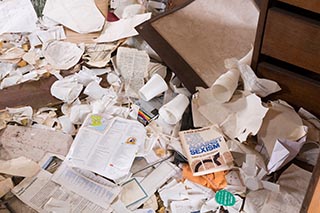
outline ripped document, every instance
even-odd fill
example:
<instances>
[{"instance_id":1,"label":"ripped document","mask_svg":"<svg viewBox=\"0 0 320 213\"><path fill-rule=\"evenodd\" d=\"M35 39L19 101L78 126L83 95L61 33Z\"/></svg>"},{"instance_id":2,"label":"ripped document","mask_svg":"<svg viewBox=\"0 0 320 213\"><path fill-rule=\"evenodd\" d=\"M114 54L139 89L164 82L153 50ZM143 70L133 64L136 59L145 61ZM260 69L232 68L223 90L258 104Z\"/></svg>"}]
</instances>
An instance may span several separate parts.
<instances>
[{"instance_id":1,"label":"ripped document","mask_svg":"<svg viewBox=\"0 0 320 213\"><path fill-rule=\"evenodd\" d=\"M12 33L27 32L31 32L35 30L36 29L37 15L30 0L3 0L5 1L0 1L0 35L4 33Z\"/></svg>"},{"instance_id":2,"label":"ripped document","mask_svg":"<svg viewBox=\"0 0 320 213\"><path fill-rule=\"evenodd\" d=\"M82 58L83 58L86 64L93 67L101 68L106 66L111 59L111 55L116 48L117 48L120 43L110 43L108 44L87 44L85 47L85 52Z\"/></svg>"},{"instance_id":3,"label":"ripped document","mask_svg":"<svg viewBox=\"0 0 320 213\"><path fill-rule=\"evenodd\" d=\"M117 117L111 120L109 118L99 114L89 114L83 124L75 139L66 159L67 163L73 167L83 168L94 172L113 180L118 180L128 175L137 152L146 139L146 131L143 125L137 121L129 120Z\"/></svg>"},{"instance_id":4,"label":"ripped document","mask_svg":"<svg viewBox=\"0 0 320 213\"><path fill-rule=\"evenodd\" d=\"M144 84L144 77L148 70L149 61L150 61L148 54L144 51L140 51L136 49L123 47L119 47L118 50L116 60L117 69L118 69L125 81L125 89L126 95L131 96L129 97L139 98L138 93L141 88Z\"/></svg>"},{"instance_id":5,"label":"ripped document","mask_svg":"<svg viewBox=\"0 0 320 213\"><path fill-rule=\"evenodd\" d=\"M233 165L233 159L231 154L228 148L222 133L216 126L210 126L199 129L183 131L179 132L180 139L184 150L187 155L188 161L194 176L198 176L220 171L229 170Z\"/></svg>"},{"instance_id":6,"label":"ripped document","mask_svg":"<svg viewBox=\"0 0 320 213\"><path fill-rule=\"evenodd\" d=\"M75 193L80 195L94 203L106 209L108 208L111 203L120 192L120 187L111 182L88 171L75 168L68 167L64 162L54 174L52 178L53 181L59 184L65 188Z\"/></svg>"},{"instance_id":7,"label":"ripped document","mask_svg":"<svg viewBox=\"0 0 320 213\"><path fill-rule=\"evenodd\" d=\"M96 32L101 30L105 22L105 17L101 13L95 4L95 2L91 0L70 0L66 1L62 0L47 0L43 11L43 15L59 23L76 32L81 33L85 33Z\"/></svg>"},{"instance_id":8,"label":"ripped document","mask_svg":"<svg viewBox=\"0 0 320 213\"><path fill-rule=\"evenodd\" d=\"M100 43L107 42L111 42L130 37L137 35L138 35L138 33L134 28L140 24L150 19L151 17L151 13L145 13L143 14L139 14L129 18L119 20L114 22L110 22L106 23L105 28L101 34L96 40L96 42Z\"/></svg>"},{"instance_id":9,"label":"ripped document","mask_svg":"<svg viewBox=\"0 0 320 213\"><path fill-rule=\"evenodd\" d=\"M61 165L63 161L60 157L53 155L48 155L43 162L42 166L42 170L35 176L31 178L25 178L20 184L13 188L12 192L22 201L29 206L39 212L50 212L54 205L58 204L60 206L54 206L55 210L57 207L59 210L63 209L67 209L67 212L76 213L81 212L106 213L110 213L111 209L107 209L100 206L90 201L82 196L86 194L78 195L68 190L62 186L52 181L52 177ZM94 184L94 182L88 179L85 180L89 182L88 185ZM86 188L85 190L93 190L90 188ZM83 181L82 184L86 184Z\"/></svg>"},{"instance_id":10,"label":"ripped document","mask_svg":"<svg viewBox=\"0 0 320 213\"><path fill-rule=\"evenodd\" d=\"M51 28L50 28L47 30L39 30L35 31L29 35L28 36L29 41L31 46L34 47L40 45L47 42L51 40L61 40L66 39L66 37L63 26L55 26Z\"/></svg>"}]
</instances>

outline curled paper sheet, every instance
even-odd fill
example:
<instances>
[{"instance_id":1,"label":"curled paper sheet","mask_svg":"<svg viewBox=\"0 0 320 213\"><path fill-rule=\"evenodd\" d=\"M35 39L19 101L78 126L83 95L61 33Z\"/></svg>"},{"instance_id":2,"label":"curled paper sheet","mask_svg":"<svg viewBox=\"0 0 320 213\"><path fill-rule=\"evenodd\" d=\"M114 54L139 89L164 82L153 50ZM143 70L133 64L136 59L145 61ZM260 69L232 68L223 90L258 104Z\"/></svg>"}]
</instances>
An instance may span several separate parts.
<instances>
[{"instance_id":1,"label":"curled paper sheet","mask_svg":"<svg viewBox=\"0 0 320 213\"><path fill-rule=\"evenodd\" d=\"M224 103L230 100L232 96L238 85L238 81L240 76L240 72L236 69L232 69L223 74L215 81L211 87L212 94L216 99L218 101Z\"/></svg>"},{"instance_id":2,"label":"curled paper sheet","mask_svg":"<svg viewBox=\"0 0 320 213\"><path fill-rule=\"evenodd\" d=\"M35 175L40 169L40 166L35 162L31 160L24 157L20 157L11 160L5 161L0 160L0 173L6 174L14 176L31 177Z\"/></svg>"}]
</instances>

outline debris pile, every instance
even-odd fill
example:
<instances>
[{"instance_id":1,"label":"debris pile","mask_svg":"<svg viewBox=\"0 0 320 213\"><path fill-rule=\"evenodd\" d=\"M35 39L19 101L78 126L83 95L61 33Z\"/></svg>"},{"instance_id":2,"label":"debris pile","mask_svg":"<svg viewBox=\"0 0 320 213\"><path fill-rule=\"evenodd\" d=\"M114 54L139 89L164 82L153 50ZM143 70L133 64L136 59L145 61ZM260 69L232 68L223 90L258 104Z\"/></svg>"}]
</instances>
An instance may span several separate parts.
<instances>
[{"instance_id":1,"label":"debris pile","mask_svg":"<svg viewBox=\"0 0 320 213\"><path fill-rule=\"evenodd\" d=\"M297 111L283 100L264 102L260 99L282 89L275 81L258 78L249 65L252 55L252 50L241 59L230 58L224 61L228 71L219 77L210 88L197 88L196 94L190 94L176 76L161 61L154 51L138 37L134 27L150 18L152 14L162 12L168 5L160 1L139 2L132 0L110 2L109 16L119 20L106 22L94 1L46 1L42 12L43 16L38 19L30 0L0 0L0 20L6 20L6 24L0 25L0 89L8 89L12 86L31 81L40 81L49 74L57 77L50 90L51 95L60 101L60 105L35 109L27 105L0 110L0 211L30 212L134 212L138 213L167 212L177 213L184 212L299 212L312 173L292 163L294 159L314 167L318 159L320 136L320 120L304 109ZM68 42L67 28L81 34L100 32L99 36L90 42Z\"/></svg>"}]
</instances>

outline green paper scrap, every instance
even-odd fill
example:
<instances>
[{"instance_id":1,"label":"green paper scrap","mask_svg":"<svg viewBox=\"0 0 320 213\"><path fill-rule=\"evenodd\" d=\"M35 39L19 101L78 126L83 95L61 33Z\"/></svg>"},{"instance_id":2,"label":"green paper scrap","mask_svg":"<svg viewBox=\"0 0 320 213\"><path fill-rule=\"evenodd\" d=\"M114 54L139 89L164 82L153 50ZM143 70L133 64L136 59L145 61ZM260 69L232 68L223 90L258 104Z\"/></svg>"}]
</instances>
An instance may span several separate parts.
<instances>
[{"instance_id":1,"label":"green paper scrap","mask_svg":"<svg viewBox=\"0 0 320 213\"><path fill-rule=\"evenodd\" d=\"M225 206L234 206L236 202L236 199L234 195L228 191L226 190L221 190L217 192L215 196L215 199L218 204Z\"/></svg>"},{"instance_id":2,"label":"green paper scrap","mask_svg":"<svg viewBox=\"0 0 320 213\"><path fill-rule=\"evenodd\" d=\"M91 123L92 121L91 125L96 127L97 126L101 126L102 124L102 117L98 115L91 115Z\"/></svg>"}]
</instances>

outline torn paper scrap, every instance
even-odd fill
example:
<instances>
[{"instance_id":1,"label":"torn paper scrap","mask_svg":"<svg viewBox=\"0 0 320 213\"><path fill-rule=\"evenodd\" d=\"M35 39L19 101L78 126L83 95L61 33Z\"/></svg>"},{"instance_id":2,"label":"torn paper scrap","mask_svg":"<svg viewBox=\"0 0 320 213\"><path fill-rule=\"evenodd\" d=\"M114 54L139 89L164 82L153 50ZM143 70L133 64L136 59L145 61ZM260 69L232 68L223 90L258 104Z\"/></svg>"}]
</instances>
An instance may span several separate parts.
<instances>
[{"instance_id":1,"label":"torn paper scrap","mask_svg":"<svg viewBox=\"0 0 320 213\"><path fill-rule=\"evenodd\" d=\"M42 48L43 56L45 57L49 64L51 64L55 69L59 69L66 70L76 65L81 58L84 51L83 49L79 48L76 44L68 42L52 40L44 44Z\"/></svg>"},{"instance_id":2,"label":"torn paper scrap","mask_svg":"<svg viewBox=\"0 0 320 213\"><path fill-rule=\"evenodd\" d=\"M162 200L165 207L169 207L169 202L174 200L175 201L179 201L184 200L189 198L188 193L184 184L180 182L179 183L174 179L173 181L169 183L159 190L158 190L161 200Z\"/></svg>"},{"instance_id":3,"label":"torn paper scrap","mask_svg":"<svg viewBox=\"0 0 320 213\"><path fill-rule=\"evenodd\" d=\"M0 173L11 175L13 176L30 177L34 176L40 169L40 166L35 162L27 158L23 157L19 157L19 158L12 159L7 161L0 160Z\"/></svg>"},{"instance_id":4,"label":"torn paper scrap","mask_svg":"<svg viewBox=\"0 0 320 213\"><path fill-rule=\"evenodd\" d=\"M297 141L293 141L282 139L278 139L276 142L273 150L267 167L268 167L268 172L269 174L278 170L284 166L296 157L296 156L300 151L303 145L305 144L306 140L306 135L299 140ZM307 129L306 132L307 134Z\"/></svg>"},{"instance_id":5,"label":"torn paper scrap","mask_svg":"<svg viewBox=\"0 0 320 213\"><path fill-rule=\"evenodd\" d=\"M180 131L179 135L183 148L186 152L189 164L194 175L197 176L208 174L221 171L228 170L233 166L233 159L231 154L228 148L224 138L220 130L215 126L210 126L199 129L194 130Z\"/></svg>"},{"instance_id":6,"label":"torn paper scrap","mask_svg":"<svg viewBox=\"0 0 320 213\"><path fill-rule=\"evenodd\" d=\"M256 135L258 132L263 122L263 119L268 111L268 108L263 106L260 98L254 94L249 95L244 98L245 103L244 108L239 108L239 110L233 114L229 115L227 119L221 124L221 127L226 135L227 135L231 138L237 138L241 142L245 142L249 135Z\"/></svg>"},{"instance_id":7,"label":"torn paper scrap","mask_svg":"<svg viewBox=\"0 0 320 213\"><path fill-rule=\"evenodd\" d=\"M87 44L85 47L85 52L82 58L83 58L86 64L92 67L96 67L101 68L106 66L107 64L111 59L111 55L116 48L117 48L120 43L108 43L106 44Z\"/></svg>"},{"instance_id":8,"label":"torn paper scrap","mask_svg":"<svg viewBox=\"0 0 320 213\"><path fill-rule=\"evenodd\" d=\"M116 64L119 71L125 81L125 92L128 96L137 98L139 97L138 93L141 88L144 84L144 77L148 70L149 61L150 61L148 54L144 51L140 51L133 48L119 47L117 51Z\"/></svg>"},{"instance_id":9,"label":"torn paper scrap","mask_svg":"<svg viewBox=\"0 0 320 213\"><path fill-rule=\"evenodd\" d=\"M277 139L284 139L292 141L296 141L304 136L305 136L306 132L303 126L302 120L292 107L283 101L277 101L275 102L270 102L268 105L269 110L265 117L261 127L257 135L258 137L258 142L262 145L264 145L266 149L269 156L271 156Z\"/></svg>"},{"instance_id":10,"label":"torn paper scrap","mask_svg":"<svg viewBox=\"0 0 320 213\"><path fill-rule=\"evenodd\" d=\"M43 11L43 15L46 16L55 21L78 33L85 33L96 32L101 30L105 22L105 17L101 13L95 4L95 2L91 0L70 0L66 1L62 0L47 0Z\"/></svg>"},{"instance_id":11,"label":"torn paper scrap","mask_svg":"<svg viewBox=\"0 0 320 213\"><path fill-rule=\"evenodd\" d=\"M262 79L257 77L254 72L249 65L245 64L240 64L239 62L238 67L238 68L241 73L241 78L243 79L244 85L244 89L251 92L256 94L261 97L265 97L269 95L270 94L280 91L281 89L277 82L267 79Z\"/></svg>"},{"instance_id":12,"label":"torn paper scrap","mask_svg":"<svg viewBox=\"0 0 320 213\"><path fill-rule=\"evenodd\" d=\"M1 10L0 19L0 35L8 32L12 33L27 32L31 32L35 30L36 29L37 15L30 0L7 0L3 1L0 1L0 12Z\"/></svg>"},{"instance_id":13,"label":"torn paper scrap","mask_svg":"<svg viewBox=\"0 0 320 213\"><path fill-rule=\"evenodd\" d=\"M72 166L89 170L114 180L122 178L128 174L136 154L140 145L144 143L146 136L146 131L143 125L137 121L129 120L118 117L114 118L111 122L108 118L98 114L89 114L83 124L78 133L68 154L67 163Z\"/></svg>"},{"instance_id":14,"label":"torn paper scrap","mask_svg":"<svg viewBox=\"0 0 320 213\"><path fill-rule=\"evenodd\" d=\"M34 128L20 126L16 126L8 125L6 129L3 132L0 138L0 158L4 160L8 160L13 158L17 158L23 156L37 162L48 152L50 152L63 155L67 154L71 144L73 140L71 135L65 134L59 131L55 131L51 130Z\"/></svg>"},{"instance_id":15,"label":"torn paper scrap","mask_svg":"<svg viewBox=\"0 0 320 213\"><path fill-rule=\"evenodd\" d=\"M201 114L199 110L200 105L199 96L198 98L198 93L197 93L192 96L191 104L192 114L192 118L194 127L203 127L208 126L212 124L206 117Z\"/></svg>"},{"instance_id":16,"label":"torn paper scrap","mask_svg":"<svg viewBox=\"0 0 320 213\"><path fill-rule=\"evenodd\" d=\"M0 175L0 198L7 194L7 193L11 191L11 188L12 190L14 186L11 178L5 178Z\"/></svg>"},{"instance_id":17,"label":"torn paper scrap","mask_svg":"<svg viewBox=\"0 0 320 213\"><path fill-rule=\"evenodd\" d=\"M244 205L244 211L247 212L261 212L261 211L266 200L270 192L270 191L263 189L262 190L254 191L250 191L246 196L245 202Z\"/></svg>"},{"instance_id":18,"label":"torn paper scrap","mask_svg":"<svg viewBox=\"0 0 320 213\"><path fill-rule=\"evenodd\" d=\"M12 121L14 121L20 124L24 125L28 124L31 120L33 115L33 111L32 107L28 106L24 107L16 108L6 108L6 110L10 115L12 117Z\"/></svg>"},{"instance_id":19,"label":"torn paper scrap","mask_svg":"<svg viewBox=\"0 0 320 213\"><path fill-rule=\"evenodd\" d=\"M121 39L138 35L138 32L133 28L140 24L150 19L151 17L151 13L145 13L143 14L139 14L127 19L120 19L119 21L111 22L106 23L105 28L101 34L96 40L96 42L100 43L107 42L111 42L116 41Z\"/></svg>"},{"instance_id":20,"label":"torn paper scrap","mask_svg":"<svg viewBox=\"0 0 320 213\"><path fill-rule=\"evenodd\" d=\"M40 45L47 42L51 40L61 40L66 39L66 36L64 30L62 26L55 26L53 27L52 27L47 30L37 30L28 35L28 39L30 43L31 46L34 47Z\"/></svg>"}]
</instances>

